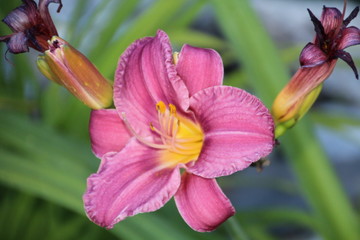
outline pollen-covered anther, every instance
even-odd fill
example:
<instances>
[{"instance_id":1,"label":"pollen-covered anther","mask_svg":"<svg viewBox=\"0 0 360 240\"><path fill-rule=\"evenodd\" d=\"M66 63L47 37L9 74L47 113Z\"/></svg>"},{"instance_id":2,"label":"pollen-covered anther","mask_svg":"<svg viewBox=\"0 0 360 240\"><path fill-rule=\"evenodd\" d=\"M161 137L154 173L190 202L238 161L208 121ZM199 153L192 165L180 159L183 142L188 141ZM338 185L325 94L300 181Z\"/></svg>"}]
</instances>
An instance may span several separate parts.
<instances>
[{"instance_id":1,"label":"pollen-covered anther","mask_svg":"<svg viewBox=\"0 0 360 240\"><path fill-rule=\"evenodd\" d=\"M166 109L166 106L164 102L160 101L156 104L156 107L157 111L161 113L165 113Z\"/></svg>"},{"instance_id":2,"label":"pollen-covered anther","mask_svg":"<svg viewBox=\"0 0 360 240\"><path fill-rule=\"evenodd\" d=\"M170 103L167 108L164 102L160 101L156 104L156 109L158 112L158 118L159 128L154 127L154 123L150 123L150 129L158 134L161 138L163 143L169 145L173 145L174 142L178 131L180 122L176 117L176 106Z\"/></svg>"},{"instance_id":3,"label":"pollen-covered anther","mask_svg":"<svg viewBox=\"0 0 360 240\"><path fill-rule=\"evenodd\" d=\"M170 114L175 115L176 113L176 106L172 104L169 104L169 106Z\"/></svg>"}]
</instances>

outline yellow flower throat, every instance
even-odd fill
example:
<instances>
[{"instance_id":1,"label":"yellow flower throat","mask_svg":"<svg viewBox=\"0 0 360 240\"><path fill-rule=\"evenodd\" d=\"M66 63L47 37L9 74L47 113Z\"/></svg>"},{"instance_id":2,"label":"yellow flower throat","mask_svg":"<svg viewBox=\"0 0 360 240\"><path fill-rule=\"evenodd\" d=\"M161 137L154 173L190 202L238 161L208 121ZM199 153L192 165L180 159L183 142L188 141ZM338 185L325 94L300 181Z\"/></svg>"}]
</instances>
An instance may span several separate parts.
<instances>
[{"instance_id":1,"label":"yellow flower throat","mask_svg":"<svg viewBox=\"0 0 360 240\"><path fill-rule=\"evenodd\" d=\"M185 164L189 162L197 160L201 151L203 143L204 135L199 125L191 120L178 115L176 109L175 105L171 104L167 107L164 102L160 101L156 104L156 109L158 117L158 124L156 125L150 122L150 129L158 135L159 139L161 139L161 143L157 143L151 142L138 135L130 125L123 112L123 119L128 128L138 140L147 146L161 150L160 155L160 161L167 166L173 166L181 163Z\"/></svg>"}]
</instances>

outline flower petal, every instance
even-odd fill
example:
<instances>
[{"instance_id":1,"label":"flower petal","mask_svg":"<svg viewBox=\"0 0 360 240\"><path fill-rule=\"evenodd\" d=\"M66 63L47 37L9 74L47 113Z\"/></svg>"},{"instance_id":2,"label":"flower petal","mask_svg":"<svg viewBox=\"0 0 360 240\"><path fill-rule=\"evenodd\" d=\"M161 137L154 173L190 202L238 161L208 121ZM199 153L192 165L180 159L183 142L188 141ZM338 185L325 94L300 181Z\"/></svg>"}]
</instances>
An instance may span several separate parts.
<instances>
[{"instance_id":1,"label":"flower petal","mask_svg":"<svg viewBox=\"0 0 360 240\"><path fill-rule=\"evenodd\" d=\"M57 30L53 22L49 12L48 6L50 3L54 3L59 4L57 11L59 13L63 5L61 0L39 0L39 12L43 21L46 23L48 31L50 36L58 35Z\"/></svg>"},{"instance_id":2,"label":"flower petal","mask_svg":"<svg viewBox=\"0 0 360 240\"><path fill-rule=\"evenodd\" d=\"M170 169L159 168L157 161L157 152L152 149L140 144L134 139L120 152L116 154L108 154L103 157L101 166L96 174L92 174L88 179L88 183L87 190L83 197L85 208L87 215L92 221L100 226L110 229L113 225L127 217L140 213L155 211L163 206L176 192L180 184L180 172L178 168Z\"/></svg>"},{"instance_id":3,"label":"flower petal","mask_svg":"<svg viewBox=\"0 0 360 240\"><path fill-rule=\"evenodd\" d=\"M358 14L360 9L358 5L357 8L356 6L345 20L344 18L343 25L346 27Z\"/></svg>"},{"instance_id":4,"label":"flower petal","mask_svg":"<svg viewBox=\"0 0 360 240\"><path fill-rule=\"evenodd\" d=\"M346 62L352 69L355 75L356 79L360 78L359 77L357 69L353 60L351 56L348 52L341 50L337 50L334 55L339 58Z\"/></svg>"},{"instance_id":5,"label":"flower petal","mask_svg":"<svg viewBox=\"0 0 360 240\"><path fill-rule=\"evenodd\" d=\"M342 37L341 38L338 46L338 50L342 50L346 48L351 46L360 44L360 29L357 28L352 26L352 27L345 28L342 33Z\"/></svg>"},{"instance_id":6,"label":"flower petal","mask_svg":"<svg viewBox=\"0 0 360 240\"><path fill-rule=\"evenodd\" d=\"M189 45L184 45L179 55L179 59L176 68L178 74L185 83L188 89L191 97L197 92L205 88L213 86L222 85L223 79L223 65L222 60L219 54L215 51L211 49L208 49L193 47Z\"/></svg>"},{"instance_id":7,"label":"flower petal","mask_svg":"<svg viewBox=\"0 0 360 240\"><path fill-rule=\"evenodd\" d=\"M212 178L231 174L247 167L252 163L269 154L272 150L274 143L274 124L271 116L267 108L254 96L240 89L226 86L215 86L201 91L194 95L190 100L190 107L194 112L196 118L200 124L204 133L205 137L202 150L198 159L193 166L188 168L188 171L197 175L207 178Z\"/></svg>"},{"instance_id":8,"label":"flower petal","mask_svg":"<svg viewBox=\"0 0 360 240\"><path fill-rule=\"evenodd\" d=\"M8 50L12 53L14 54L28 52L29 50L28 44L27 43L28 39L26 35L22 32L17 32L19 33L15 33L8 35L4 36L0 36L0 42L6 42Z\"/></svg>"},{"instance_id":9,"label":"flower petal","mask_svg":"<svg viewBox=\"0 0 360 240\"><path fill-rule=\"evenodd\" d=\"M342 14L337 8L332 8L326 7L324 6L320 20L324 28L324 31L327 36L329 39L334 38L333 34L337 33L336 32L335 30L340 27L341 27L343 23L342 24L343 19Z\"/></svg>"},{"instance_id":10,"label":"flower petal","mask_svg":"<svg viewBox=\"0 0 360 240\"><path fill-rule=\"evenodd\" d=\"M308 43L303 49L300 55L299 62L300 60L300 65L303 67L313 67L322 64L327 60L327 56L322 50L312 43Z\"/></svg>"},{"instance_id":11,"label":"flower petal","mask_svg":"<svg viewBox=\"0 0 360 240\"><path fill-rule=\"evenodd\" d=\"M235 211L231 203L221 190L215 179L207 179L188 173L184 173L182 177L181 185L178 191L175 195L175 201L178 209L181 215L187 224L196 231L203 232L211 231L229 218L234 215Z\"/></svg>"},{"instance_id":12,"label":"flower petal","mask_svg":"<svg viewBox=\"0 0 360 240\"><path fill-rule=\"evenodd\" d=\"M89 127L90 137L92 149L95 155L100 158L105 154L109 152L119 152L125 145L131 137L130 133L115 109L104 109L102 110L92 110L90 118Z\"/></svg>"},{"instance_id":13,"label":"flower petal","mask_svg":"<svg viewBox=\"0 0 360 240\"><path fill-rule=\"evenodd\" d=\"M36 3L32 0L26 0L22 2L24 2L25 3L11 11L3 20L4 23L8 25L10 29L14 32L21 32L32 27L32 26L36 24L37 18L37 7Z\"/></svg>"},{"instance_id":14,"label":"flower petal","mask_svg":"<svg viewBox=\"0 0 360 240\"><path fill-rule=\"evenodd\" d=\"M157 119L156 103L162 101L166 104L171 103L184 110L188 109L189 101L189 96L188 91L183 81L176 74L175 66L172 61L172 51L168 37L164 32L158 31L156 37L149 37L141 39L133 43L125 52L121 57L115 74L114 93L114 100L116 108L120 113L125 112L128 119L133 125L134 128L137 132L142 131L150 132L149 124Z\"/></svg>"}]
</instances>

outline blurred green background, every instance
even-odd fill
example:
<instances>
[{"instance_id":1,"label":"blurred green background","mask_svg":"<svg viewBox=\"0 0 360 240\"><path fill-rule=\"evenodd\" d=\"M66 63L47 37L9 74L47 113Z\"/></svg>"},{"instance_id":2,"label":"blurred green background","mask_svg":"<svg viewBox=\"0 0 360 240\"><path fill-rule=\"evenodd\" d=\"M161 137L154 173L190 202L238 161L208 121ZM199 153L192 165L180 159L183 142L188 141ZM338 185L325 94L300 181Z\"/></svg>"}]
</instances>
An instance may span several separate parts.
<instances>
[{"instance_id":1,"label":"blurred green background","mask_svg":"<svg viewBox=\"0 0 360 240\"><path fill-rule=\"evenodd\" d=\"M138 215L127 219L108 232L88 220L83 212L82 197L88 176L97 170L100 161L91 153L88 132L89 110L63 88L49 81L38 72L35 63L38 52L32 51L27 54L13 55L6 52L5 44L0 44L0 125L0 239L6 240L19 239L127 239L167 239L171 240L182 239L292 240L308 239L359 240L360 236L360 150L360 84L346 64L339 62L332 77L327 81L318 101L308 115L293 129L278 141L282 144L270 155L271 165L259 173L253 168L219 179L219 183L236 208L237 215L212 233L196 233L183 222L172 200L157 212ZM49 5L60 36L84 53L108 79L112 79L120 55L132 41L142 37L155 35L157 28L167 31L176 52L184 43L217 50L223 58L225 70L224 84L243 88L260 97L269 108L276 95L298 68L298 56L303 46L314 38L313 27L305 9L309 8L319 17L323 5L342 8L342 1L220 0L63 0L64 7L58 15L55 4ZM12 1L0 0L0 17L4 18L11 10L20 4L20 0ZM360 46L349 49L360 68ZM9 30L5 24L0 24L0 35L10 34ZM349 2L348 14L359 1ZM360 27L358 18L351 24Z\"/></svg>"}]
</instances>

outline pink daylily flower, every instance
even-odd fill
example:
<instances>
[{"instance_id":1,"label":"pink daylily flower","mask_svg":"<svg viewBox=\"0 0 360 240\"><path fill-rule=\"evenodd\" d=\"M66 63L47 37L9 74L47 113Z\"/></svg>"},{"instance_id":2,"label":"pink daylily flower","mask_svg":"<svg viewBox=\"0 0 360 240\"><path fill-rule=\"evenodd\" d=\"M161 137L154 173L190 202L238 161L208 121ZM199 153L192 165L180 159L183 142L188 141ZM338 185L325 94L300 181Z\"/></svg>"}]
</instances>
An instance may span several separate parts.
<instances>
[{"instance_id":1,"label":"pink daylily flower","mask_svg":"<svg viewBox=\"0 0 360 240\"><path fill-rule=\"evenodd\" d=\"M211 231L235 213L233 206L217 184L215 178L228 175L243 169L271 152L274 145L274 124L268 109L255 97L241 89L222 85L223 75L223 66L220 56L213 50L184 45L177 57L173 57L168 37L163 31L159 31L155 37L148 37L135 41L121 56L115 76L114 89L114 101L116 109L92 110L90 122L90 134L93 151L101 160L99 171L88 178L87 190L83 197L86 213L91 220L102 227L111 228L118 222L135 214L154 211L160 208L174 196L177 207L182 217L190 227L197 231Z\"/></svg>"}]
</instances>

